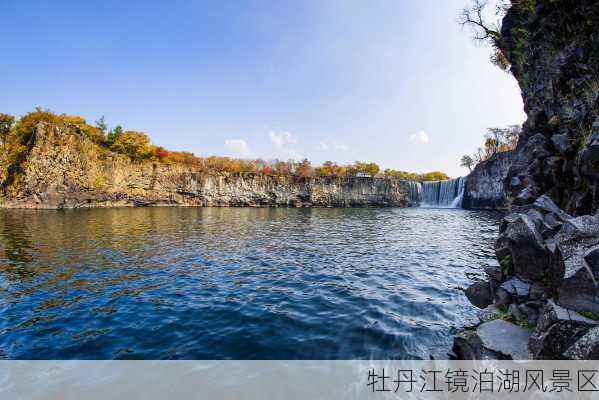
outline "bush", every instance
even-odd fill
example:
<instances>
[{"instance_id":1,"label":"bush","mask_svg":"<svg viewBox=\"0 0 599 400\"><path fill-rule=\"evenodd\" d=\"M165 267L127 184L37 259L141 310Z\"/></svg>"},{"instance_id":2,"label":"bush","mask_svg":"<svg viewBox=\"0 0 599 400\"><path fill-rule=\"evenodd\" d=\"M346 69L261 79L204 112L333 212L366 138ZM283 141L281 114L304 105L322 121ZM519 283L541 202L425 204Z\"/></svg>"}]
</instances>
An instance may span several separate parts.
<instances>
[{"instance_id":1,"label":"bush","mask_svg":"<svg viewBox=\"0 0 599 400\"><path fill-rule=\"evenodd\" d=\"M148 136L141 132L131 131L126 131L115 140L111 147L112 150L126 155L135 160L150 158L154 154L150 145L150 140Z\"/></svg>"},{"instance_id":2,"label":"bush","mask_svg":"<svg viewBox=\"0 0 599 400\"><path fill-rule=\"evenodd\" d=\"M15 121L15 119L12 115L0 113L0 138L2 141L4 143Z\"/></svg>"},{"instance_id":3,"label":"bush","mask_svg":"<svg viewBox=\"0 0 599 400\"><path fill-rule=\"evenodd\" d=\"M442 172L438 171L432 171L434 172L430 172L424 173L419 175L419 180L422 181L439 181L451 179L448 175Z\"/></svg>"},{"instance_id":4,"label":"bush","mask_svg":"<svg viewBox=\"0 0 599 400\"><path fill-rule=\"evenodd\" d=\"M168 158L169 154L169 151L164 148L160 146L156 146L158 147L154 147L153 150L154 155L159 161L163 161Z\"/></svg>"}]
</instances>

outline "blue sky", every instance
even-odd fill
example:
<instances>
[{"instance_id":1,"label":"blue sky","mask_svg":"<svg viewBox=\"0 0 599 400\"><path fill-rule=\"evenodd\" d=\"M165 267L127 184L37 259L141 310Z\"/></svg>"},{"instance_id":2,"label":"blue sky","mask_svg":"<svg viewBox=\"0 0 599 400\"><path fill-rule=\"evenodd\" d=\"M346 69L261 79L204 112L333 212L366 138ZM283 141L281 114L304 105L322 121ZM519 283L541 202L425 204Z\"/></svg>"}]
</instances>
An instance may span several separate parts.
<instances>
[{"instance_id":1,"label":"blue sky","mask_svg":"<svg viewBox=\"0 0 599 400\"><path fill-rule=\"evenodd\" d=\"M109 124L147 132L155 143L171 149L192 151L199 155L223 155L285 159L307 157L317 163L330 159L345 163L360 160L378 162L381 166L418 172L442 170L454 176L466 174L459 166L460 155L474 151L480 144L486 128L521 123L524 119L521 97L515 79L488 63L489 49L473 45L469 31L461 31L455 19L468 0L388 1L194 1L190 0L160 1L68 1L0 0L2 46L0 111L20 115L40 105L56 112L82 115L92 121L104 114Z\"/></svg>"}]
</instances>

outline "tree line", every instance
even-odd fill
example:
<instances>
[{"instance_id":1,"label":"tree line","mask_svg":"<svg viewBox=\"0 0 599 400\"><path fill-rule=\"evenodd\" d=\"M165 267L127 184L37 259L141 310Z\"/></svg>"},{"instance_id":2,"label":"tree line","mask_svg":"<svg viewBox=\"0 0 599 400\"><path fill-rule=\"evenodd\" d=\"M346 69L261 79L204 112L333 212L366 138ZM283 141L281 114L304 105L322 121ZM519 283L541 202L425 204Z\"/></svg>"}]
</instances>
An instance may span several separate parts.
<instances>
[{"instance_id":1,"label":"tree line","mask_svg":"<svg viewBox=\"0 0 599 400\"><path fill-rule=\"evenodd\" d=\"M463 155L460 161L460 166L469 168L470 171L479 163L487 160L498 153L510 151L514 150L518 142L518 139L522 129L521 125L512 125L505 128L488 128L487 132L484 137L485 140L483 146L477 148L476 152L471 155Z\"/></svg>"},{"instance_id":2,"label":"tree line","mask_svg":"<svg viewBox=\"0 0 599 400\"><path fill-rule=\"evenodd\" d=\"M218 156L200 157L191 152L181 151L172 151L152 144L149 136L142 132L131 130L125 130L120 124L110 128L103 116L92 124L88 123L85 118L75 115L59 114L37 107L33 112L28 113L17 119L12 115L0 113L0 144L9 164L20 161L27 149L27 145L39 123L43 122L55 126L63 126L75 129L87 137L101 148L128 156L132 161L150 160L167 164L183 164L200 171L207 171L237 173L254 173L284 175L295 175L300 177L329 176L335 177L348 176L390 177L407 180L439 180L450 179L447 175L438 171L420 174L388 169L381 173L379 165L373 162L357 162L347 165L342 165L332 161L325 161L322 165L314 166L308 159L283 161L256 159L252 160Z\"/></svg>"}]
</instances>

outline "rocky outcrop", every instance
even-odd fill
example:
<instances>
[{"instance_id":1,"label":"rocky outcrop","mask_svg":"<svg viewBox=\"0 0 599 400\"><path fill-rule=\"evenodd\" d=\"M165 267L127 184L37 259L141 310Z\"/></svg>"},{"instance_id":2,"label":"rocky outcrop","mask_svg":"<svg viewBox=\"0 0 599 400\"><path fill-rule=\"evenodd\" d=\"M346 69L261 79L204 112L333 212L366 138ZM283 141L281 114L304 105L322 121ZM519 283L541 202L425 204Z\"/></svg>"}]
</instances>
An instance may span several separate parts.
<instances>
[{"instance_id":1,"label":"rocky outcrop","mask_svg":"<svg viewBox=\"0 0 599 400\"><path fill-rule=\"evenodd\" d=\"M548 196L542 195L531 205L517 209L503 219L495 248L498 265L486 267L487 280L473 283L465 292L474 305L481 308L486 307L475 335L471 330L456 337L453 351L457 358L470 358L474 355L490 355L501 352L488 352L494 348L506 348L501 336L487 335L487 340L482 340L479 332L483 326L488 326L489 319L501 319L508 323L530 329L528 345L531 358L540 359L588 358L599 354L596 329L599 325L599 216L572 217L557 207ZM514 336L514 342L520 347L523 335ZM510 327L514 335L518 329ZM495 355L500 359L507 355ZM516 352L520 357L525 352Z\"/></svg>"},{"instance_id":2,"label":"rocky outcrop","mask_svg":"<svg viewBox=\"0 0 599 400\"><path fill-rule=\"evenodd\" d=\"M599 86L599 3L595 1L558 1L514 1L503 20L500 39L497 44L511 65L511 71L520 86L527 116L505 180L507 202L513 213L503 219L495 249L502 275L489 276L489 287L493 292L493 307L500 309L497 317L533 328L528 345L532 357L539 359L596 359L599 355ZM456 357L468 358L481 351L470 349ZM464 339L456 339L459 345Z\"/></svg>"},{"instance_id":3,"label":"rocky outcrop","mask_svg":"<svg viewBox=\"0 0 599 400\"><path fill-rule=\"evenodd\" d=\"M586 0L578 1L559 0L555 1L528 1L514 2L504 18L501 33L500 47L511 64L511 71L520 86L527 118L505 181L510 202L516 205L531 204L539 195L546 194L561 208L574 215L594 213L599 207L599 32L599 2Z\"/></svg>"},{"instance_id":4,"label":"rocky outcrop","mask_svg":"<svg viewBox=\"0 0 599 400\"><path fill-rule=\"evenodd\" d=\"M0 165L0 174L3 178L4 195L0 203L4 207L37 208L67 208L90 207L170 205L203 206L346 207L386 206L403 207L410 205L406 183L395 179L360 177L326 177L304 178L288 175L205 173L184 165L145 161L134 162L124 155L114 153L95 144L74 129L41 124L31 139L26 156L18 165Z\"/></svg>"},{"instance_id":5,"label":"rocky outcrop","mask_svg":"<svg viewBox=\"0 0 599 400\"><path fill-rule=\"evenodd\" d=\"M463 208L470 209L503 209L507 207L505 193L504 182L511 164L512 152L502 152L496 154L487 160L480 162L466 178L463 202Z\"/></svg>"}]
</instances>

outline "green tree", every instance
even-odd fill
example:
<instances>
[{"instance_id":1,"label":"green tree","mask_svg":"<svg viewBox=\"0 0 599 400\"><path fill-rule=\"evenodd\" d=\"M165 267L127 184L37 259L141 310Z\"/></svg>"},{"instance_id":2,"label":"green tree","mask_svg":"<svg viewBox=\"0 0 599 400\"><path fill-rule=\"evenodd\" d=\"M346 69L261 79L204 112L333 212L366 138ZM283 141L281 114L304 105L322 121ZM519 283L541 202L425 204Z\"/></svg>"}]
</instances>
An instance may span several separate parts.
<instances>
[{"instance_id":1,"label":"green tree","mask_svg":"<svg viewBox=\"0 0 599 400\"><path fill-rule=\"evenodd\" d=\"M15 119L12 115L0 113L0 138L3 144L4 143L5 143L7 137L15 121Z\"/></svg>"},{"instance_id":2,"label":"green tree","mask_svg":"<svg viewBox=\"0 0 599 400\"><path fill-rule=\"evenodd\" d=\"M467 167L471 173L474 162L473 158L469 155L463 155L460 161L460 166L463 167Z\"/></svg>"},{"instance_id":3,"label":"green tree","mask_svg":"<svg viewBox=\"0 0 599 400\"><path fill-rule=\"evenodd\" d=\"M108 124L107 124L104 116L102 116L97 120L95 122L95 127L99 129L105 134L107 133L108 129Z\"/></svg>"},{"instance_id":4,"label":"green tree","mask_svg":"<svg viewBox=\"0 0 599 400\"><path fill-rule=\"evenodd\" d=\"M133 159L137 160L151 157L153 154L153 150L150 144L150 140L148 136L141 132L131 131L126 131L115 140L111 147L112 150L127 155Z\"/></svg>"},{"instance_id":5,"label":"green tree","mask_svg":"<svg viewBox=\"0 0 599 400\"><path fill-rule=\"evenodd\" d=\"M112 145L123 133L123 129L120 125L116 125L113 129L109 131L106 137L106 142L107 140L108 145Z\"/></svg>"}]
</instances>

